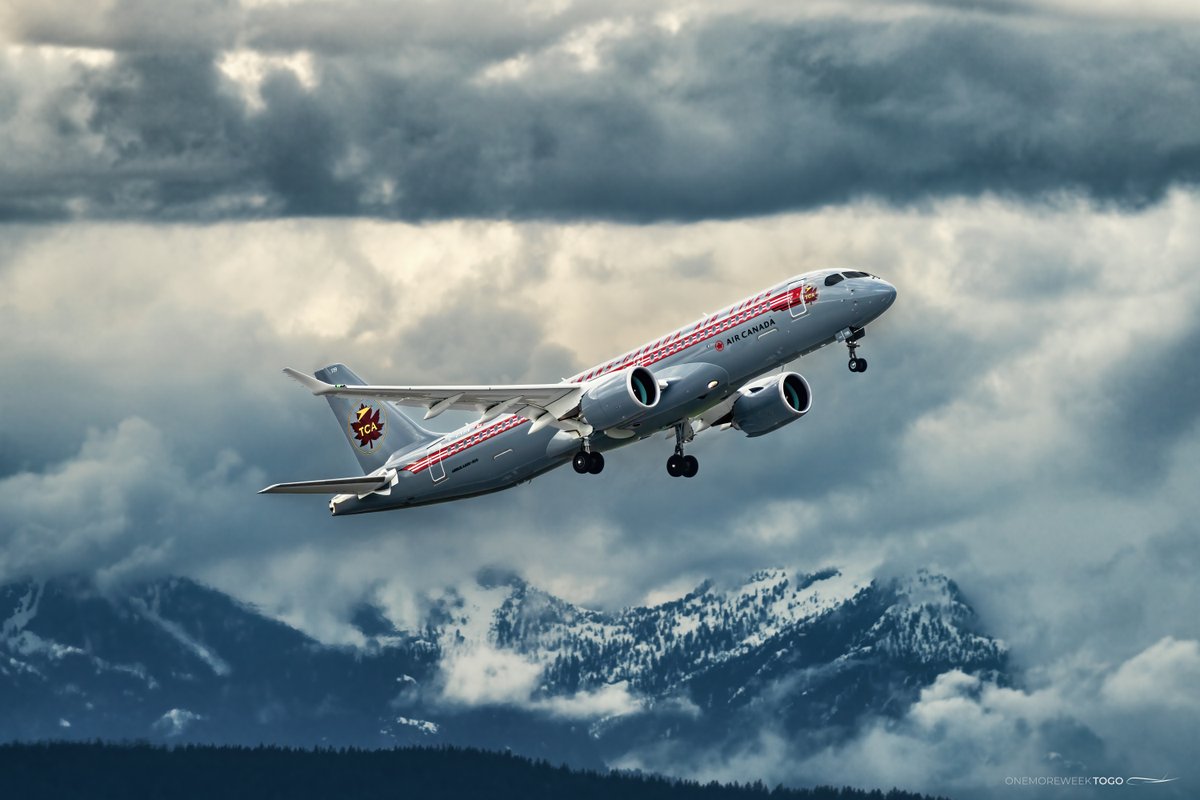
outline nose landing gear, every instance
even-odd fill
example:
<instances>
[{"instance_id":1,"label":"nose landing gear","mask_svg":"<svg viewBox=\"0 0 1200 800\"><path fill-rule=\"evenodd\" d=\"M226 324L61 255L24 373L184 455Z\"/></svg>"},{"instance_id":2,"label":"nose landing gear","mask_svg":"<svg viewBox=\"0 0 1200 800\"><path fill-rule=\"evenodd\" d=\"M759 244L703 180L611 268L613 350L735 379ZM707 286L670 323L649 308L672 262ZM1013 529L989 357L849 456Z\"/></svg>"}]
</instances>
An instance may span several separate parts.
<instances>
[{"instance_id":1,"label":"nose landing gear","mask_svg":"<svg viewBox=\"0 0 1200 800\"><path fill-rule=\"evenodd\" d=\"M676 443L675 452L668 460L666 466L668 474L672 477L694 477L698 472L699 466L698 459L694 456L684 454L683 445L694 437L694 433L689 422L685 420L675 426Z\"/></svg>"},{"instance_id":2,"label":"nose landing gear","mask_svg":"<svg viewBox=\"0 0 1200 800\"><path fill-rule=\"evenodd\" d=\"M867 360L860 357L856 357L855 352L857 345L849 344L850 356L848 364L849 371L858 373L865 372L868 366Z\"/></svg>"},{"instance_id":3,"label":"nose landing gear","mask_svg":"<svg viewBox=\"0 0 1200 800\"><path fill-rule=\"evenodd\" d=\"M849 371L857 373L866 372L868 365L867 360L856 356L856 351L859 346L858 341L865 336L866 332L865 328L856 329L848 328L838 334L840 340L844 341L849 351L849 358L848 365Z\"/></svg>"}]
</instances>

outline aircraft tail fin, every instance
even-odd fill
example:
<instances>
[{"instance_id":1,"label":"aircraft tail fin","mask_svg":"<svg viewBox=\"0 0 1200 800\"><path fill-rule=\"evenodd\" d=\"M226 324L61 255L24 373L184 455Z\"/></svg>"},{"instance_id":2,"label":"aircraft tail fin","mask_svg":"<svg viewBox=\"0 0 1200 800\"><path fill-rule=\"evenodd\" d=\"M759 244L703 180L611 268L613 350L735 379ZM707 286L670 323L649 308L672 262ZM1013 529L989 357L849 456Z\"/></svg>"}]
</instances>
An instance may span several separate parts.
<instances>
[{"instance_id":1,"label":"aircraft tail fin","mask_svg":"<svg viewBox=\"0 0 1200 800\"><path fill-rule=\"evenodd\" d=\"M391 454L414 445L426 443L436 439L441 435L422 427L403 413L396 404L378 399L328 395L326 398L364 472L368 473L384 465ZM364 385L368 384L345 365L338 363L316 370L315 377L330 384L343 384L347 386Z\"/></svg>"}]
</instances>

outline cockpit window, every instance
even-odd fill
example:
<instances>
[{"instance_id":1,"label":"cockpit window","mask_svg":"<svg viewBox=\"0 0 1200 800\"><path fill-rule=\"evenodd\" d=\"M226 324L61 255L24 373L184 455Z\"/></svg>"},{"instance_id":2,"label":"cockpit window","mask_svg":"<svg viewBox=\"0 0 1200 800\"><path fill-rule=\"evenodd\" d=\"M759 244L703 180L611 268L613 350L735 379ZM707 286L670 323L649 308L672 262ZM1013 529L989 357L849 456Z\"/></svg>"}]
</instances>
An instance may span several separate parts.
<instances>
[{"instance_id":1,"label":"cockpit window","mask_svg":"<svg viewBox=\"0 0 1200 800\"><path fill-rule=\"evenodd\" d=\"M836 273L826 276L825 283L826 286L832 286L844 280L843 275Z\"/></svg>"},{"instance_id":2,"label":"cockpit window","mask_svg":"<svg viewBox=\"0 0 1200 800\"><path fill-rule=\"evenodd\" d=\"M859 271L844 271L844 276L848 278L860 278L869 277L871 276L867 273Z\"/></svg>"}]
</instances>

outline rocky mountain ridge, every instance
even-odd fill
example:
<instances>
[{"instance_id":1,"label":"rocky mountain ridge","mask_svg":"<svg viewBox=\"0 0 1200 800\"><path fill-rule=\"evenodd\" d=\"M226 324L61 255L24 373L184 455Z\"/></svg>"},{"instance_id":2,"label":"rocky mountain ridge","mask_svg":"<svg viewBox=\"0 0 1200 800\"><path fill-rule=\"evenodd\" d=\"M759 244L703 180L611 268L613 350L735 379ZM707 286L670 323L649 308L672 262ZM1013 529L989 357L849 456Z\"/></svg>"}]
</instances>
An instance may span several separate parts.
<instances>
[{"instance_id":1,"label":"rocky mountain ridge","mask_svg":"<svg viewBox=\"0 0 1200 800\"><path fill-rule=\"evenodd\" d=\"M956 668L1007 681L1006 647L984 633L957 586L946 577L924 572L896 581L830 569L808 572L777 568L759 571L737 586L722 589L707 581L677 601L610 612L579 607L513 576L491 571L439 595L420 631L399 631L381 609L365 604L353 617L368 644L358 648L328 646L226 595L180 577L104 592L79 577L0 586L0 739L91 738L245 743L389 745L418 742L500 747L595 767L668 736L678 742L710 745L768 722L796 737L845 735L865 718L901 713L938 674Z\"/></svg>"}]
</instances>

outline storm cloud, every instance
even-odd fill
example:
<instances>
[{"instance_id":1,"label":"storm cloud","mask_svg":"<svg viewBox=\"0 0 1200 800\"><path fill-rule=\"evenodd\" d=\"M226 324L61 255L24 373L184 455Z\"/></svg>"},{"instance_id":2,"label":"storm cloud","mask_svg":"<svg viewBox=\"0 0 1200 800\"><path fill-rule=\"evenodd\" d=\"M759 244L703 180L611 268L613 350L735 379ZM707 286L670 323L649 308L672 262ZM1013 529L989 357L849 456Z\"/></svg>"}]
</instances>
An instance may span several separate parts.
<instances>
[{"instance_id":1,"label":"storm cloud","mask_svg":"<svg viewBox=\"0 0 1200 800\"><path fill-rule=\"evenodd\" d=\"M456 218L686 220L768 214L873 198L897 204L986 195L1049 200L1076 193L1123 207L1140 207L1200 178L1200 36L1194 26L1026 13L990 13L986 5L936 13L921 8L867 18L841 14L779 19L750 14L709 14L570 6L556 15L483 7L480 18L461 24L429 8L409 9L363 1L338 8L322 3L260 7L194 2L187 10L198 31L183 44L173 15L133 14L134 3L116 3L105 22L87 25L14 12L13 39L0 83L10 144L0 165L0 213L11 219L98 218L204 220L320 215L415 220Z\"/></svg>"}]
</instances>

